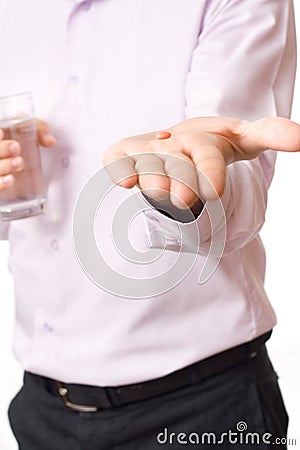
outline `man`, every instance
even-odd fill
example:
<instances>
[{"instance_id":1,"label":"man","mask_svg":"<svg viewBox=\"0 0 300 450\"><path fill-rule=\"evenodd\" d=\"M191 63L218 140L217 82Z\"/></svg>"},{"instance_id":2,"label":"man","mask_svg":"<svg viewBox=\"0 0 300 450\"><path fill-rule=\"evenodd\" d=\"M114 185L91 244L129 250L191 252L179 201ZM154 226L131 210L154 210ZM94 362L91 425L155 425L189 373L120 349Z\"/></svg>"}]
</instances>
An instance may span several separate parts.
<instances>
[{"instance_id":1,"label":"man","mask_svg":"<svg viewBox=\"0 0 300 450\"><path fill-rule=\"evenodd\" d=\"M161 193L171 192L170 200L177 210L159 212L160 204L135 217L131 230L133 246L143 251L165 245L164 259L155 267L151 264L130 264L115 251L111 230L116 204L131 195L118 187L102 205L96 225L99 246L110 266L125 277L147 279L147 289L158 272L167 271L182 246L177 232L182 202L197 209L191 213L201 236L201 242L190 241L190 255L197 248L197 261L182 280L175 279L173 290L159 285L161 294L140 301L117 295L117 289L103 290L91 282L78 263L72 240L72 221L78 194L99 167L107 147L125 136L166 129L166 134L150 135L151 146L159 144L160 154L171 144L181 139L181 128L165 128L188 117L220 115L252 120L265 116L290 116L295 69L295 40L292 2L288 0L243 0L180 1L112 0L43 2L11 0L0 5L1 29L7 43L1 47L1 95L33 90L37 116L49 124L39 123L40 142L45 147L55 144L51 129L57 143L51 150L42 148L43 165L48 188L47 213L43 216L1 225L2 237L10 239L10 264L15 281L17 308L15 351L26 372L24 386L10 406L10 420L21 450L88 449L153 449L164 443L181 448L179 433L215 433L217 437L232 430L241 432L240 423L244 423L250 432L281 437L286 435L287 417L276 379L264 346L277 319L263 289L264 253L258 234L264 220L267 190L273 175L275 153L267 152L252 161L234 163L227 167L227 176L217 185L226 217L227 231L224 256L215 272L204 285L197 281L214 235L222 234L223 224L212 232L207 211L198 198L210 199L211 191L189 189L182 195L180 180L172 197L172 174L158 175L164 186L149 183L150 176L143 177L149 202L161 201ZM202 130L214 140L221 171L236 158L228 158L222 150L245 150L218 129L225 124L222 120ZM106 153L106 164L120 156L137 154L121 143ZM265 142L253 140L251 158L265 147ZM256 448L273 448L271 440L255 442ZM147 162L140 172L154 172ZM139 180L129 171L131 186ZM234 137L238 129L229 127ZM4 160L8 157L3 143Z\"/></svg>"}]
</instances>

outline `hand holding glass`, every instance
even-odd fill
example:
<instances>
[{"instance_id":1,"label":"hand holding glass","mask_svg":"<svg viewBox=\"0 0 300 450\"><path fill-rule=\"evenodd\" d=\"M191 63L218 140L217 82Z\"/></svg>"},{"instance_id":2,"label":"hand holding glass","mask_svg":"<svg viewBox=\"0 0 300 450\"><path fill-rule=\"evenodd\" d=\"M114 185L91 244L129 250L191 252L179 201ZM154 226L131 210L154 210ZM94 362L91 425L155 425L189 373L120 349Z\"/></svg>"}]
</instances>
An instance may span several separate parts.
<instances>
[{"instance_id":1,"label":"hand holding glass","mask_svg":"<svg viewBox=\"0 0 300 450\"><path fill-rule=\"evenodd\" d=\"M41 165L34 114L33 111L32 94L28 93L0 98L0 128L4 134L3 140L11 140L18 141L21 147L21 155L24 161L24 167L22 171L13 170L14 182L11 186L5 188L0 191L0 220L10 220L19 219L36 215L44 212L45 202L45 185Z\"/></svg>"}]
</instances>

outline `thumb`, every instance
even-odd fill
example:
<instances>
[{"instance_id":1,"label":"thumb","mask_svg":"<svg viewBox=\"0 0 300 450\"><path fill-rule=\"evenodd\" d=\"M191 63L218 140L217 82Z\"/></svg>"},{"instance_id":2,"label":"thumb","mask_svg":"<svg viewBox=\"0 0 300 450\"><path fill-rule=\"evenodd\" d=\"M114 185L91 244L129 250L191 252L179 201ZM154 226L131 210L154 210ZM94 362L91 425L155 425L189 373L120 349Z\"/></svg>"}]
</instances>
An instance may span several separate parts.
<instances>
[{"instance_id":1,"label":"thumb","mask_svg":"<svg viewBox=\"0 0 300 450\"><path fill-rule=\"evenodd\" d=\"M249 123L246 127L246 131L242 136L239 143L241 148L248 153L269 149L290 152L295 152L300 151L300 125L288 119L280 117L268 117L270 118L265 118Z\"/></svg>"},{"instance_id":2,"label":"thumb","mask_svg":"<svg viewBox=\"0 0 300 450\"><path fill-rule=\"evenodd\" d=\"M48 124L40 119L36 119L37 136L40 144L45 147L52 147L57 144L56 143L56 139L53 134Z\"/></svg>"}]
</instances>

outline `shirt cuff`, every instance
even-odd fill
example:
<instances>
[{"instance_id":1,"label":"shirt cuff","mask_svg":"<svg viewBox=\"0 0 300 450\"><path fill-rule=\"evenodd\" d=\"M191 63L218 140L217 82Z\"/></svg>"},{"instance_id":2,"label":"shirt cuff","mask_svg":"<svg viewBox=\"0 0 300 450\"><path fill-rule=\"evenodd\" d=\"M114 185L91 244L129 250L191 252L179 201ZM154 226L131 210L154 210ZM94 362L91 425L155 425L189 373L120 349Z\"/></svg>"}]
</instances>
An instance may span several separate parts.
<instances>
[{"instance_id":1,"label":"shirt cuff","mask_svg":"<svg viewBox=\"0 0 300 450\"><path fill-rule=\"evenodd\" d=\"M224 193L217 201L206 201L197 216L191 209L182 211L172 206L168 205L162 212L161 203L148 200L142 193L140 198L148 230L148 239L150 248L165 249L176 251L183 251L195 253L206 254L210 246L212 236L226 227L225 212L228 208L230 196L230 184L228 180L226 184ZM155 207L156 202L158 207Z\"/></svg>"}]
</instances>

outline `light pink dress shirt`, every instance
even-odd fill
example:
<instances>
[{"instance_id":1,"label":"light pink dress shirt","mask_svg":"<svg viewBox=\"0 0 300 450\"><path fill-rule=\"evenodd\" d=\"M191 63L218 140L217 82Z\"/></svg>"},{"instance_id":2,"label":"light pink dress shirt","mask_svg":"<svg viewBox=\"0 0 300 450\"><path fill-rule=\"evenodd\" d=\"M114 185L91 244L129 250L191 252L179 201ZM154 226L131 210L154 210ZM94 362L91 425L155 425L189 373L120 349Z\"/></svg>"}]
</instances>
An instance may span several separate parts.
<instances>
[{"instance_id":1,"label":"light pink dress shirt","mask_svg":"<svg viewBox=\"0 0 300 450\"><path fill-rule=\"evenodd\" d=\"M204 284L198 284L199 273L212 237L206 210L195 221L202 237L196 264L186 278L173 289L152 299L136 300L116 297L99 288L86 276L76 257L72 237L72 220L76 200L83 186L101 165L103 152L114 142L126 136L166 127L187 117L214 115L238 116L249 119L279 115L289 117L295 72L295 36L292 0L96 0L92 1L52 0L2 0L0 4L0 26L2 39L0 47L0 96L31 90L34 95L36 115L50 124L57 139L55 149L41 149L48 190L48 211L41 216L0 225L1 237L10 241L9 266L15 280L16 320L14 351L25 370L65 381L101 385L116 385L136 382L158 377L256 337L275 326L276 317L264 290L265 252L258 233L264 221L268 187L273 175L275 153L268 152L252 162L239 162L228 167L227 188L222 198L227 220L227 238L224 257L212 277ZM114 204L131 193L116 187L97 220L99 244L113 267L128 276L149 278L172 263L179 245L177 224L153 209L142 214L133 222L130 234L133 246L141 250L160 246L161 232L165 235L167 246L161 266L131 264L115 250L108 225L114 213ZM190 241L190 251L199 243Z\"/></svg>"}]
</instances>

